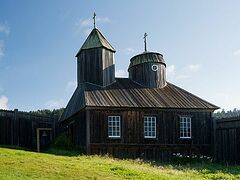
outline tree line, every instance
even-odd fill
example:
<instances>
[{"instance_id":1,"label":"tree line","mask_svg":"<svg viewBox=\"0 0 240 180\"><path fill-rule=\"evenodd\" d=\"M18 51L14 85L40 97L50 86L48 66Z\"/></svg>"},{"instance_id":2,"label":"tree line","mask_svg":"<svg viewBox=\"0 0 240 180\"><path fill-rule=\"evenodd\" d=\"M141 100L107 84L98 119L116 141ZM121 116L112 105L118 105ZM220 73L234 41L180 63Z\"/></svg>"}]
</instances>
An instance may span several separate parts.
<instances>
[{"instance_id":1,"label":"tree line","mask_svg":"<svg viewBox=\"0 0 240 180\"><path fill-rule=\"evenodd\" d=\"M30 113L37 115L49 116L52 117L60 118L62 114L63 113L65 108L62 108L58 109L54 109L52 110L46 109L34 111L30 111ZM230 110L226 111L223 109L214 113L213 112L213 117L217 119L233 117L240 117L240 110L239 110L236 108L232 109L234 110Z\"/></svg>"},{"instance_id":2,"label":"tree line","mask_svg":"<svg viewBox=\"0 0 240 180\"><path fill-rule=\"evenodd\" d=\"M225 118L236 117L240 117L240 110L239 110L235 108L232 110L225 111L223 108L221 111L219 111L214 113L213 116L214 118L218 119Z\"/></svg>"},{"instance_id":3,"label":"tree line","mask_svg":"<svg viewBox=\"0 0 240 180\"><path fill-rule=\"evenodd\" d=\"M45 109L34 111L33 111L28 112L35 115L46 116L50 117L54 117L58 119L59 119L64 111L65 108L60 108L58 109L52 109L54 110Z\"/></svg>"}]
</instances>

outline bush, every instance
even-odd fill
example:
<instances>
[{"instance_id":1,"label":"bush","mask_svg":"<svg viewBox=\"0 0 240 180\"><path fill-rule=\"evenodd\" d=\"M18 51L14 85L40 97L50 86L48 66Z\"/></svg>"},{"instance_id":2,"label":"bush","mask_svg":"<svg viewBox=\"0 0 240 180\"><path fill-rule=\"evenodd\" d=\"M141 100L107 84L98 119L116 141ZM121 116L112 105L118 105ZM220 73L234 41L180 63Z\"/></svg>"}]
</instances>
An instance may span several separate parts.
<instances>
[{"instance_id":1,"label":"bush","mask_svg":"<svg viewBox=\"0 0 240 180\"><path fill-rule=\"evenodd\" d=\"M85 152L86 151L82 148L78 147L74 145L73 144L70 139L66 132L64 133L63 133L55 139L55 140L50 147L50 149L46 151L49 152L47 153L62 155L68 155L70 156L84 154Z\"/></svg>"},{"instance_id":2,"label":"bush","mask_svg":"<svg viewBox=\"0 0 240 180\"><path fill-rule=\"evenodd\" d=\"M64 149L68 150L73 148L74 147L70 139L67 134L68 133L62 133L61 135L57 137L51 146L51 148L55 148Z\"/></svg>"}]
</instances>

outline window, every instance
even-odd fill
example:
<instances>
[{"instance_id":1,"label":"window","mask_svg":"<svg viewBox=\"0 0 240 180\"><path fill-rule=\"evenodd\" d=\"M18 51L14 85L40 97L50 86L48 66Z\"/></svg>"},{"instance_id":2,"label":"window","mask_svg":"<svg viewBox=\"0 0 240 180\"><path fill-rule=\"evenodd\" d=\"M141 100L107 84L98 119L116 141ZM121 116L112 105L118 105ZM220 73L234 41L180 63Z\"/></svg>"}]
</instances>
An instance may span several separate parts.
<instances>
[{"instance_id":1,"label":"window","mask_svg":"<svg viewBox=\"0 0 240 180\"><path fill-rule=\"evenodd\" d=\"M180 138L191 138L191 117L183 116L181 117L180 118Z\"/></svg>"},{"instance_id":2,"label":"window","mask_svg":"<svg viewBox=\"0 0 240 180\"><path fill-rule=\"evenodd\" d=\"M120 116L108 116L108 137L113 138L119 138L121 135L121 129Z\"/></svg>"},{"instance_id":3,"label":"window","mask_svg":"<svg viewBox=\"0 0 240 180\"><path fill-rule=\"evenodd\" d=\"M158 69L158 65L152 65L152 71L157 71Z\"/></svg>"},{"instance_id":4,"label":"window","mask_svg":"<svg viewBox=\"0 0 240 180\"><path fill-rule=\"evenodd\" d=\"M144 118L144 137L147 138L156 138L156 117L146 116Z\"/></svg>"}]
</instances>

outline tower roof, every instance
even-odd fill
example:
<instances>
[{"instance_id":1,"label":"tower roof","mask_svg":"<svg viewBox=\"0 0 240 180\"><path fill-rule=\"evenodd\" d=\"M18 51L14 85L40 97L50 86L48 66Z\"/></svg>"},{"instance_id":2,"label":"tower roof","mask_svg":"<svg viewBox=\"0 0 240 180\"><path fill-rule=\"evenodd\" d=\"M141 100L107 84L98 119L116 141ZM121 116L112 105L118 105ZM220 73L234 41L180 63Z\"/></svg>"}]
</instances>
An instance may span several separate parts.
<instances>
[{"instance_id":1,"label":"tower roof","mask_svg":"<svg viewBox=\"0 0 240 180\"><path fill-rule=\"evenodd\" d=\"M139 54L135 56L130 59L130 64L128 69L129 69L134 66L139 64L146 63L153 63L151 62L157 63L161 63L165 65L165 62L163 58L163 55L159 53L153 52L144 52L141 54Z\"/></svg>"},{"instance_id":2,"label":"tower roof","mask_svg":"<svg viewBox=\"0 0 240 180\"><path fill-rule=\"evenodd\" d=\"M76 56L78 56L78 55L81 51L82 50L90 49L95 48L103 47L111 51L115 52L115 50L111 45L106 39L100 31L96 28L94 28L91 32L82 46L78 52Z\"/></svg>"}]
</instances>

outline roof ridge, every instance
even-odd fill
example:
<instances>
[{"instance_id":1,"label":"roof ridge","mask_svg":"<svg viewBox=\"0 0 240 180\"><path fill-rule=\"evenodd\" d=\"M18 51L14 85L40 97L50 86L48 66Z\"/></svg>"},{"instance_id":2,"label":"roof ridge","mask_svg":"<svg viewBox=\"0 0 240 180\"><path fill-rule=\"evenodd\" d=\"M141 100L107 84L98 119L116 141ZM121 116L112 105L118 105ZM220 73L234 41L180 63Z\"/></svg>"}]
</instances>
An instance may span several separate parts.
<instances>
[{"instance_id":1,"label":"roof ridge","mask_svg":"<svg viewBox=\"0 0 240 180\"><path fill-rule=\"evenodd\" d=\"M77 57L82 50L90 49L95 48L103 47L109 50L114 52L116 51L112 46L101 32L96 28L94 28L88 36L87 38L78 52L76 56Z\"/></svg>"}]
</instances>

